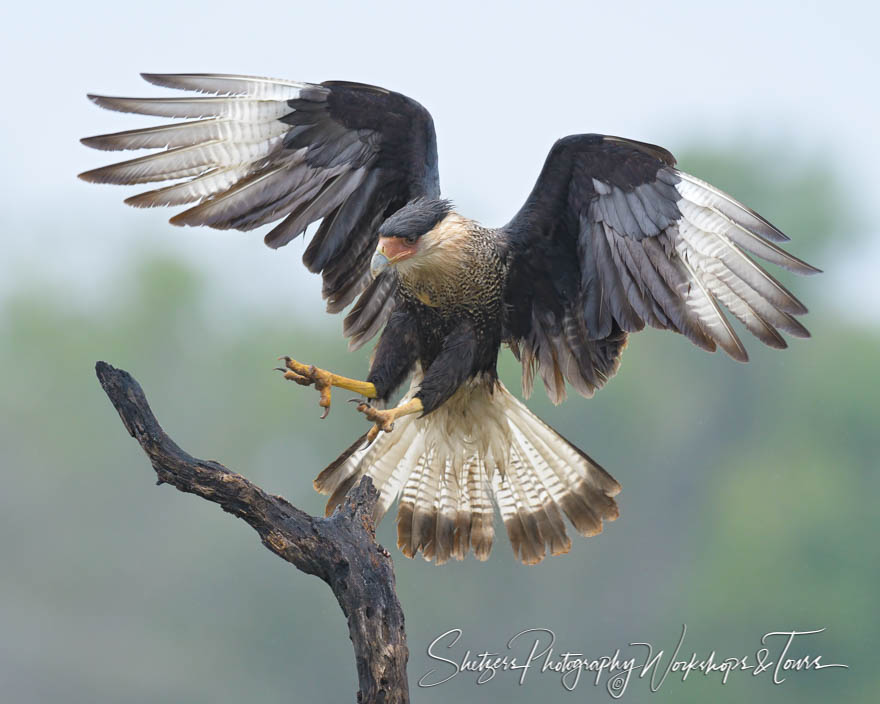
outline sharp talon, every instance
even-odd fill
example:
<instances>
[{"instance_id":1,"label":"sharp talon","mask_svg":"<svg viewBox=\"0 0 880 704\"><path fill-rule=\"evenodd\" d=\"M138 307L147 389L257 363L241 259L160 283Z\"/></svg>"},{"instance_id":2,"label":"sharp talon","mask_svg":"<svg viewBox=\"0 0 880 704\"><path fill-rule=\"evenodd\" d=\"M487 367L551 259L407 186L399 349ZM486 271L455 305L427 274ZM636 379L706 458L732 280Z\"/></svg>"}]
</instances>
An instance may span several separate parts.
<instances>
[{"instance_id":1,"label":"sharp talon","mask_svg":"<svg viewBox=\"0 0 880 704\"><path fill-rule=\"evenodd\" d=\"M320 406L326 409L326 413L329 413L329 409L331 405L331 386L328 384L321 384L320 387L317 383L316 386L320 392L319 406ZM322 417L326 417L326 415Z\"/></svg>"},{"instance_id":2,"label":"sharp talon","mask_svg":"<svg viewBox=\"0 0 880 704\"><path fill-rule=\"evenodd\" d=\"M321 420L325 419L329 415L330 409L329 405L328 407L325 407L323 412L321 416L320 417Z\"/></svg>"}]
</instances>

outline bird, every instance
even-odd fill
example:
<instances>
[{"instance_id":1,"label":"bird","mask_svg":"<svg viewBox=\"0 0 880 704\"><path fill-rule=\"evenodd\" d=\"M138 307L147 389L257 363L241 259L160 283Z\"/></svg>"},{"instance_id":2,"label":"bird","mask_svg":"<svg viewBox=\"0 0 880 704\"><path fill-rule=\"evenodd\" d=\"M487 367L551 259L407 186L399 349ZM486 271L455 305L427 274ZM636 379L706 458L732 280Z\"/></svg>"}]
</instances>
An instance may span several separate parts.
<instances>
[{"instance_id":1,"label":"bird","mask_svg":"<svg viewBox=\"0 0 880 704\"><path fill-rule=\"evenodd\" d=\"M674 331L708 352L719 348L739 362L749 357L727 314L767 346L786 348L781 332L804 339L810 334L798 319L808 309L763 267L760 260L803 275L820 271L779 246L790 238L756 212L703 180L679 170L670 151L646 142L594 133L567 136L554 142L530 195L506 225L490 228L460 214L440 192L436 133L430 112L413 99L382 87L343 81L312 83L225 74L142 74L149 83L178 92L171 97L128 98L88 95L97 106L117 111L172 119L165 124L85 138L81 143L100 150L155 150L148 154L79 174L87 182L133 185L168 183L125 199L134 207L188 206L170 219L171 224L247 231L276 222L263 239L270 248L281 248L316 223L302 258L308 270L323 276L322 295L331 314L347 310L342 329L354 351L378 335L366 379L351 378L284 356L284 378L318 389L326 417L333 387L352 391L371 427L313 480L316 490L329 495L328 516L362 476L370 476L379 494L373 518L377 524L398 498L397 543L404 555L441 563L470 555L486 561L493 546L496 505L516 558L527 565L570 551L566 518L582 536L594 536L618 516L619 483L598 463L529 410L499 379L496 360L505 345L521 364L523 397L529 398L538 375L555 405L565 400L568 387L589 398L617 373L629 335L648 327ZM391 400L411 380L396 406Z\"/></svg>"}]
</instances>

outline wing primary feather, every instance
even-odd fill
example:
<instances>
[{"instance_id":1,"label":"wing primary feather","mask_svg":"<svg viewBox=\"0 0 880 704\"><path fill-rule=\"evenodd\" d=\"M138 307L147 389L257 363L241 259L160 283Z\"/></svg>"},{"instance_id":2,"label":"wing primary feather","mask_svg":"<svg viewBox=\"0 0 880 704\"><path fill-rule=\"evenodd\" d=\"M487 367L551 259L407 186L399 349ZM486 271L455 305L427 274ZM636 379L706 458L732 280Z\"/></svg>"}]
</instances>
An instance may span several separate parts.
<instances>
[{"instance_id":1,"label":"wing primary feather","mask_svg":"<svg viewBox=\"0 0 880 704\"><path fill-rule=\"evenodd\" d=\"M151 207L181 205L201 200L230 187L244 175L244 169L225 168L212 170L189 180L146 192L127 198L124 202L130 206L142 208Z\"/></svg>"},{"instance_id":2,"label":"wing primary feather","mask_svg":"<svg viewBox=\"0 0 880 704\"><path fill-rule=\"evenodd\" d=\"M806 275L821 273L821 270L790 254L774 244L767 241L748 229L742 224L732 219L716 208L711 210L729 222L734 228L726 231L727 235L740 246L752 253L772 263L799 274Z\"/></svg>"},{"instance_id":3,"label":"wing primary feather","mask_svg":"<svg viewBox=\"0 0 880 704\"><path fill-rule=\"evenodd\" d=\"M171 218L170 223L177 225L207 225L220 229L235 228L249 230L287 213L282 206L303 195L302 185L309 181L309 171L307 166L293 156L287 161L274 165L269 165L249 175L224 192ZM321 185L312 182L307 184L314 189Z\"/></svg>"},{"instance_id":4,"label":"wing primary feather","mask_svg":"<svg viewBox=\"0 0 880 704\"><path fill-rule=\"evenodd\" d=\"M675 325L676 329L698 346L707 351L715 351L716 347L712 337L707 334L695 312L688 307L682 292L686 292L689 284L686 270L679 261L677 253L673 251L674 261L656 238L647 238L642 242L652 268L645 271L649 274L653 269L665 283L670 295L659 300L664 306L664 310ZM655 289L660 292L665 289L658 282Z\"/></svg>"},{"instance_id":5,"label":"wing primary feather","mask_svg":"<svg viewBox=\"0 0 880 704\"><path fill-rule=\"evenodd\" d=\"M261 77L223 74L194 73L188 74L172 74L140 73L141 77L151 84L167 88L219 95L244 95L263 99L280 100L288 100L298 98L305 89L326 95L328 91L320 86L306 83Z\"/></svg>"},{"instance_id":6,"label":"wing primary feather","mask_svg":"<svg viewBox=\"0 0 880 704\"><path fill-rule=\"evenodd\" d=\"M158 153L147 155L83 172L78 176L83 180L94 183L106 183L122 185L130 185L169 180L202 174L216 163L216 156L212 148L224 144L219 139L195 145L175 148Z\"/></svg>"},{"instance_id":7,"label":"wing primary feather","mask_svg":"<svg viewBox=\"0 0 880 704\"><path fill-rule=\"evenodd\" d=\"M203 118L220 117L243 121L256 122L276 120L293 111L285 101L265 100L234 96L226 97L134 98L95 95L91 94L87 97L100 107L114 111L171 118Z\"/></svg>"},{"instance_id":8,"label":"wing primary feather","mask_svg":"<svg viewBox=\"0 0 880 704\"><path fill-rule=\"evenodd\" d=\"M684 217L679 225L679 235L692 248L698 251L703 255L718 259L738 277L749 284L755 291L781 310L797 315L807 313L806 307L778 281L725 236L717 233L708 232L699 224L700 220L686 208L683 212Z\"/></svg>"},{"instance_id":9,"label":"wing primary feather","mask_svg":"<svg viewBox=\"0 0 880 704\"><path fill-rule=\"evenodd\" d=\"M227 140L242 144L264 142L280 136L286 131L287 127L278 121L253 123L241 122L226 119L210 118L208 119L179 123L175 123L84 138L79 141L87 147L107 151L170 148L196 145L213 140Z\"/></svg>"},{"instance_id":10,"label":"wing primary feather","mask_svg":"<svg viewBox=\"0 0 880 704\"><path fill-rule=\"evenodd\" d=\"M748 362L748 355L741 341L732 328L715 300L698 274L688 260L688 251L680 251L680 260L689 274L689 285L685 295L686 304L691 305L699 316L707 333L734 359L741 362Z\"/></svg>"},{"instance_id":11,"label":"wing primary feather","mask_svg":"<svg viewBox=\"0 0 880 704\"><path fill-rule=\"evenodd\" d=\"M755 337L768 346L775 349L785 349L788 345L777 330L752 307L747 299L743 297L724 281L716 276L704 271L702 275L707 287L720 303L726 307Z\"/></svg>"},{"instance_id":12,"label":"wing primary feather","mask_svg":"<svg viewBox=\"0 0 880 704\"><path fill-rule=\"evenodd\" d=\"M741 221L745 225L765 238L775 242L785 242L791 239L756 212L710 184L684 172L676 170L676 174L685 182L693 185L717 199L715 203L719 210L735 221Z\"/></svg>"}]
</instances>

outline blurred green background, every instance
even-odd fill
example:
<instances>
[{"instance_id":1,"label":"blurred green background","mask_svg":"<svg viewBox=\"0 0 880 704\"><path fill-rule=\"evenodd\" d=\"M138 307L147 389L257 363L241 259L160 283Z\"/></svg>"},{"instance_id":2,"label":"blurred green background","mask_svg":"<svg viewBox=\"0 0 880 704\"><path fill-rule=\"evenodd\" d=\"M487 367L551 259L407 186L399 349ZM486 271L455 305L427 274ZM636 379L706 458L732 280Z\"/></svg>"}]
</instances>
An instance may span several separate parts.
<instances>
[{"instance_id":1,"label":"blurred green background","mask_svg":"<svg viewBox=\"0 0 880 704\"><path fill-rule=\"evenodd\" d=\"M177 259L154 252L119 263L125 284L110 302L84 307L67 302L50 281L34 279L11 294L0 312L0 365L7 372L0 404L4 472L0 524L4 538L0 593L2 671L18 702L117 702L350 701L357 682L345 622L324 583L301 574L263 549L249 528L212 505L155 484L153 472L100 390L92 371L99 358L129 370L141 381L163 426L191 453L218 460L312 513L321 513L324 500L310 489L312 477L363 429L363 421L340 397L327 421L319 421L315 393L285 382L272 369L276 355L287 352L357 376L365 369L367 352L347 355L337 319L301 322L296 310L315 301L292 301L281 316L242 316L231 324L205 312L212 284ZM781 353L750 346L754 361L744 366L691 347L681 337L650 331L633 338L618 377L593 400L574 398L555 408L539 390L529 405L545 419L603 463L622 482L621 518L596 539L575 538L571 553L529 568L515 562L502 532L488 564L469 560L440 567L394 553L399 592L407 617L414 701L523 701L567 695L554 677L530 677L522 687L510 673L476 689L472 674L433 689L418 689L414 683L431 668L426 644L452 627L464 628L461 651L503 650L508 637L529 627L551 628L562 647L599 656L637 640L670 650L687 623L686 652L752 655L765 631L828 628L794 651L848 664L851 669L801 673L777 688L765 677L733 676L725 688L714 677L665 682L655 701L828 701L875 701L877 682L869 641L880 625L876 604L879 573L876 464L878 328L846 315L832 301L833 273L789 283L813 309L806 321L815 336ZM740 197L796 236L790 250L823 267L833 268L836 240L855 227L852 210L838 197L822 162L781 169L786 154L740 154L702 146L681 152L681 165ZM518 392L518 367L505 351L501 376ZM646 701L647 682L634 679L625 699ZM585 676L573 697L603 700ZM394 547L394 521L385 520L378 539Z\"/></svg>"},{"instance_id":2,"label":"blurred green background","mask_svg":"<svg viewBox=\"0 0 880 704\"><path fill-rule=\"evenodd\" d=\"M538 388L529 407L603 464L622 483L621 518L592 540L574 536L571 553L528 568L515 562L500 524L491 560L435 566L397 552L393 517L385 518L377 536L392 552L408 631L413 702L612 701L584 675L572 694L553 675L529 676L521 687L511 672L478 687L472 674L426 690L415 684L432 666L425 649L439 634L460 627L464 635L450 657L487 650L504 653L507 639L528 627L553 629L559 648L599 657L639 640L670 653L686 623L685 654L753 657L766 631L828 629L796 643L792 655L816 654L850 668L797 673L777 687L767 675L670 677L656 695L634 678L622 700L630 702L878 702L880 681L872 644L880 626L880 550L877 539L880 324L880 236L875 222L878 92L877 5L855 0L828 7L799 2L494 4L457 2L392 4L236 2L128 4L90 1L14 5L0 28L7 124L0 136L0 409L0 704L272 703L353 701L357 678L346 623L328 587L268 553L250 528L207 502L155 484L155 474L98 386L93 367L99 358L130 371L143 385L160 421L180 445L197 456L215 459L315 515L324 511L311 479L366 427L341 393L328 420L320 421L315 392L284 382L273 368L282 353L360 377L370 350L348 354L339 319L321 313L320 282L301 267L302 240L271 253L254 234L171 228L165 212L135 212L119 202L132 192L77 183L73 174L110 160L77 144L80 136L152 124L95 109L84 93L157 94L139 84L136 71L226 71L318 81L337 78L377 83L414 96L430 109L437 123L443 189L464 213L493 226L505 222L524 200L555 137L592 130L659 143L676 153L682 168L737 196L793 237L788 249L826 271L817 277L784 280L809 307L810 340L794 340L787 351L769 351L743 334L753 361L745 366L695 348L679 336L650 330L633 337L618 376L591 401L575 397L554 408ZM506 351L499 366L507 387L519 394L519 369Z\"/></svg>"}]
</instances>

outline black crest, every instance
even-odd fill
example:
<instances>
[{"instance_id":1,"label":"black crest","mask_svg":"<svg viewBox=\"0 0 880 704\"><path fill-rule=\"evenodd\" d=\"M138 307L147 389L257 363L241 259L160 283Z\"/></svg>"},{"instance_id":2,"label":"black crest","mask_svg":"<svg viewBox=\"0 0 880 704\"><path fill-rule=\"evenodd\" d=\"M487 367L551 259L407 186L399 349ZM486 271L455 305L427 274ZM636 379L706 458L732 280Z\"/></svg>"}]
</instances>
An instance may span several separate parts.
<instances>
[{"instance_id":1,"label":"black crest","mask_svg":"<svg viewBox=\"0 0 880 704\"><path fill-rule=\"evenodd\" d=\"M438 199L419 198L410 202L392 215L379 227L379 234L383 237L398 237L412 239L416 239L428 232L451 212L453 206L450 200Z\"/></svg>"}]
</instances>

